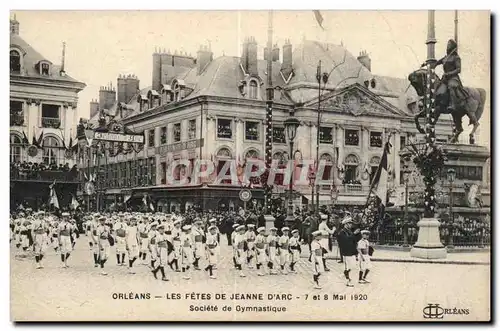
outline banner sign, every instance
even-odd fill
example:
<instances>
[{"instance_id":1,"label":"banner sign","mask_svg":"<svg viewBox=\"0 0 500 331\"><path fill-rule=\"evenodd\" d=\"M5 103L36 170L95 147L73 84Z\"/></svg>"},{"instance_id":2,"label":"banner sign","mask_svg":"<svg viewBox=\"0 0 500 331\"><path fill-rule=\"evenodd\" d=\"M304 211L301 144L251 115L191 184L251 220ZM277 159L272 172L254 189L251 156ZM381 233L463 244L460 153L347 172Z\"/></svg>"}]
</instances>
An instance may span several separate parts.
<instances>
[{"instance_id":1,"label":"banner sign","mask_svg":"<svg viewBox=\"0 0 500 331\"><path fill-rule=\"evenodd\" d=\"M102 132L94 132L94 139L104 141L126 142L127 143L136 143L143 144L144 142L144 135L135 135L118 133Z\"/></svg>"},{"instance_id":2,"label":"banner sign","mask_svg":"<svg viewBox=\"0 0 500 331\"><path fill-rule=\"evenodd\" d=\"M185 150L193 149L201 147L203 147L204 141L204 139L195 139L197 140L193 140L182 142L161 146L156 148L156 154L159 154L163 156L170 152L175 152Z\"/></svg>"}]
</instances>

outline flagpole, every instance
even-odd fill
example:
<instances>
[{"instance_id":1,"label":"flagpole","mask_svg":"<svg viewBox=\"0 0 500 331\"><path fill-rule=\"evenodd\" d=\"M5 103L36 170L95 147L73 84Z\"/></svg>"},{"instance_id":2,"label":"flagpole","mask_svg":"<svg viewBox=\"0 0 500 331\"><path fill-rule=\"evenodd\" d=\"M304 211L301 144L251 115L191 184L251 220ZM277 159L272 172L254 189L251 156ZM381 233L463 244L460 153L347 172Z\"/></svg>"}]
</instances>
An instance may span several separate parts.
<instances>
[{"instance_id":1,"label":"flagpole","mask_svg":"<svg viewBox=\"0 0 500 331\"><path fill-rule=\"evenodd\" d=\"M375 180L372 180L371 184L370 182L370 187L368 193L365 205L363 209L362 219L364 218L366 209L368 205L370 197L372 193L373 189L375 185ZM389 147L388 144L390 144L390 140L392 135L392 133L390 133L386 143L384 145L384 150L382 155L383 157L383 154L388 152ZM380 163L374 177L375 179L381 170Z\"/></svg>"}]
</instances>

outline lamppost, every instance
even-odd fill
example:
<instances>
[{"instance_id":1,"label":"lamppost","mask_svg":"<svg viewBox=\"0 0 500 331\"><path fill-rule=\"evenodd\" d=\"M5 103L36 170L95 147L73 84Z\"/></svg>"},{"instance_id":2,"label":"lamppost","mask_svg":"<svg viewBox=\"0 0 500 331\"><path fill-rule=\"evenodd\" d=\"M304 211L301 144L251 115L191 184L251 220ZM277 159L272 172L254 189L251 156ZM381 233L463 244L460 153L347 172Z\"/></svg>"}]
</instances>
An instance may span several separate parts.
<instances>
[{"instance_id":1,"label":"lamppost","mask_svg":"<svg viewBox=\"0 0 500 331\"><path fill-rule=\"evenodd\" d=\"M450 221L449 228L449 236L448 247L450 248L454 248L453 237L453 231L454 229L453 224L454 220L453 213L453 184L456 178L456 172L453 168L449 168L447 172L447 178L449 182L449 217Z\"/></svg>"},{"instance_id":2,"label":"lamppost","mask_svg":"<svg viewBox=\"0 0 500 331\"><path fill-rule=\"evenodd\" d=\"M294 117L290 117L284 121L284 125L288 139L289 143L289 154L291 159L294 154L293 145L294 147L294 140L296 136L297 129L300 125L300 121ZM293 214L293 176L294 171L293 167L292 167L289 185L289 196L288 201L287 216L285 220L288 227L296 220Z\"/></svg>"},{"instance_id":3,"label":"lamppost","mask_svg":"<svg viewBox=\"0 0 500 331\"><path fill-rule=\"evenodd\" d=\"M317 70L316 79L318 83L318 101L317 118L316 147L316 175L319 165L319 155L320 135L321 113L321 82L323 82L323 88L325 88L329 78L329 73L323 72L322 74L321 59L318 64ZM319 216L319 185L316 186L313 182L312 188L313 192L312 193L312 206L318 216ZM316 208L314 201L314 189L316 189ZM315 181L317 180L317 176L315 176Z\"/></svg>"},{"instance_id":4,"label":"lamppost","mask_svg":"<svg viewBox=\"0 0 500 331\"><path fill-rule=\"evenodd\" d=\"M408 189L409 179L411 172L409 169L409 162L411 158L411 154L408 150L400 153L400 156L403 161L403 179L405 186L405 203L404 208L403 231L403 247L409 247L408 240L408 221L409 217L408 212L408 198L409 194Z\"/></svg>"}]
</instances>

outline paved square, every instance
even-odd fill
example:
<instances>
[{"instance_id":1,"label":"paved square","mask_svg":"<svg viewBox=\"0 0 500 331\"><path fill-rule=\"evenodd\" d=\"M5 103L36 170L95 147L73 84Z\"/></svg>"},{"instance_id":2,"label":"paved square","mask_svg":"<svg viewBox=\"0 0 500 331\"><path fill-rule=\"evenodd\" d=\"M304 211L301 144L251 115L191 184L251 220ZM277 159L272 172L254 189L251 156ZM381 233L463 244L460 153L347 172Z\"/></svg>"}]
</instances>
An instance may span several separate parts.
<instances>
[{"instance_id":1,"label":"paved square","mask_svg":"<svg viewBox=\"0 0 500 331\"><path fill-rule=\"evenodd\" d=\"M45 269L37 270L32 259L20 259L15 256L15 247L11 251L11 315L13 320L137 320L141 321L154 320L166 321L175 320L227 320L244 321L280 320L387 321L423 320L423 307L432 302L444 308L469 309L469 315L445 315L442 321L466 320L480 321L489 319L490 311L489 293L490 287L489 266L479 265L455 265L373 262L373 270L369 276L372 283L364 285L356 283L354 288L346 288L343 277L343 265L333 261L326 262L332 270L322 276L323 290L313 290L309 261L302 259L297 266L298 274L257 277L257 270L247 270L247 278L240 278L232 266L230 247L223 245L216 279L209 279L205 271L195 271L190 281L182 279L181 274L166 270L170 281L164 282L154 279L148 266L136 265L136 275L127 274L127 268L117 266L113 249L106 267L109 276L101 276L98 268L93 267L92 255L87 246L86 237L81 236L69 261L70 269L60 268L59 256L52 250L45 259ZM242 306L259 306L286 307L285 312L240 312ZM231 294L263 294L263 300L228 300ZM113 296L129 297L137 293L150 293L150 299L113 299ZM205 307L214 304L219 311L189 311L195 307ZM290 300L276 300L281 298L267 299L271 294L290 294ZM226 300L215 300L216 294L226 294ZM346 300L333 300L335 294L346 296ZM204 300L196 295L210 294L210 300ZM224 306L231 307L231 312L221 310ZM357 270L351 277L356 278ZM175 299L178 294L182 300Z\"/></svg>"}]
</instances>

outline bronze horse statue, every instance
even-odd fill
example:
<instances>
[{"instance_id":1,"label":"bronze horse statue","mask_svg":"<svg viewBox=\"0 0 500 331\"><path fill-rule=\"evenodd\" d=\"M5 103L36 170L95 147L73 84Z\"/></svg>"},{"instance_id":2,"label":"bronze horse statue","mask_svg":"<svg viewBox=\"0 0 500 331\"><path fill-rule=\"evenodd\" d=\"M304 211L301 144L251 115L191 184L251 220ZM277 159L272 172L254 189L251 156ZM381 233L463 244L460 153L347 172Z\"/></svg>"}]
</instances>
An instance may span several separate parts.
<instances>
[{"instance_id":1,"label":"bronze horse statue","mask_svg":"<svg viewBox=\"0 0 500 331\"><path fill-rule=\"evenodd\" d=\"M469 116L469 125L474 125L469 137L470 144L474 144L474 135L479 125L479 120L483 112L486 99L486 91L481 88L464 87L468 95L463 105L451 113L454 125L453 134L450 142L456 143L460 134L463 132L462 121L463 116ZM425 92L425 87L427 83L427 71L424 67L411 73L408 77L410 83L415 89L420 99L423 99ZM448 97L436 98L435 105L435 122L438 121L440 114L450 114L448 107ZM426 114L425 106L419 102L420 111L415 117L416 126L420 133L426 133L419 122L419 118L425 118ZM435 77L435 84L434 89L437 90L441 83L441 81L437 74L434 73Z\"/></svg>"}]
</instances>

